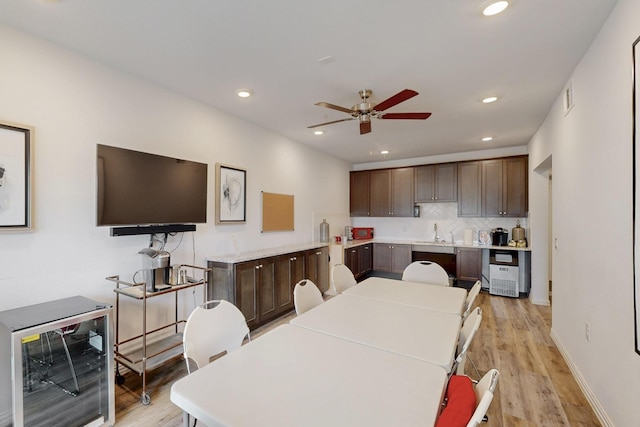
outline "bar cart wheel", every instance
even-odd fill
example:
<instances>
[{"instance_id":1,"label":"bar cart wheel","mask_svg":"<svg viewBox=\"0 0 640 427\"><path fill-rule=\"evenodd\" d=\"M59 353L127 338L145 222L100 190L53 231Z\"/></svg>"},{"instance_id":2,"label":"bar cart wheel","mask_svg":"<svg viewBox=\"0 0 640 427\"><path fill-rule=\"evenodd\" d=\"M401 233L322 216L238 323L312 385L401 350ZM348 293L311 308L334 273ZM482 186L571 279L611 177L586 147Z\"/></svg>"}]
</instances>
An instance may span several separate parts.
<instances>
[{"instance_id":1,"label":"bar cart wheel","mask_svg":"<svg viewBox=\"0 0 640 427\"><path fill-rule=\"evenodd\" d=\"M141 397L141 403L146 406L147 405L149 405L151 401L150 395L147 393L143 393Z\"/></svg>"},{"instance_id":2,"label":"bar cart wheel","mask_svg":"<svg viewBox=\"0 0 640 427\"><path fill-rule=\"evenodd\" d=\"M117 374L116 373L115 380L116 384L119 385L123 385L125 382L125 378L123 375Z\"/></svg>"}]
</instances>

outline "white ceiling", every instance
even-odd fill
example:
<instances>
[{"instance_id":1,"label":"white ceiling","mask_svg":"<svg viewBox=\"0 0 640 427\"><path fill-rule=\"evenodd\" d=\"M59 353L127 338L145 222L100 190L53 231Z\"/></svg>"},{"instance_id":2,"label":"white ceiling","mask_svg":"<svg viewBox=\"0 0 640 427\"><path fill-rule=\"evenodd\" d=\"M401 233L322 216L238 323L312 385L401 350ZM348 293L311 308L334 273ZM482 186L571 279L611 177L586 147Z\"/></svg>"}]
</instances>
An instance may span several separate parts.
<instances>
[{"instance_id":1,"label":"white ceiling","mask_svg":"<svg viewBox=\"0 0 640 427\"><path fill-rule=\"evenodd\" d=\"M353 163L400 159L495 148L526 145L565 86L570 75L618 0L515 0L503 14L486 18L480 13L489 0L325 0L319 1L285 0L0 0L0 22L29 32L296 140L320 149ZM408 87L421 94L386 111L391 112L433 112L429 120L373 120L371 134L359 135L358 121L347 121L324 127L325 134L318 137L306 126L349 117L344 113L313 105L320 100L349 108L359 101L358 90L373 89L372 103L377 103ZM243 100L234 94L239 87L252 89L254 96ZM486 105L479 101L490 94L500 97L498 102ZM317 60L331 56L334 62L322 63ZM495 138L489 143L480 140L487 135ZM384 157L378 153L384 148L391 152Z\"/></svg>"}]
</instances>

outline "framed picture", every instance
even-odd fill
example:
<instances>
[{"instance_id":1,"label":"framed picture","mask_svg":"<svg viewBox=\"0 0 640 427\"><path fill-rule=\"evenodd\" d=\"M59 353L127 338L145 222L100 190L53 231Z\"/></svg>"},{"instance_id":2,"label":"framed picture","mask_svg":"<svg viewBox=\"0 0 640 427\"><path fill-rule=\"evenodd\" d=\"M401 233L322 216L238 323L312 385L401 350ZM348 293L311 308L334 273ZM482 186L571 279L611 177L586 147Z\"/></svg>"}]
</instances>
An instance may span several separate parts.
<instances>
[{"instance_id":1,"label":"framed picture","mask_svg":"<svg viewBox=\"0 0 640 427\"><path fill-rule=\"evenodd\" d=\"M640 205L640 184L638 174L638 169L640 166L640 137L638 127L640 124L640 37L632 44L632 97L633 139L632 143L633 173L633 202L632 206L633 214L633 254L634 276L633 274L634 296L635 346L636 353L640 354L640 286L639 282L640 278L640 249L638 246L640 243L640 229L639 225Z\"/></svg>"},{"instance_id":2,"label":"framed picture","mask_svg":"<svg viewBox=\"0 0 640 427\"><path fill-rule=\"evenodd\" d=\"M246 222L246 170L235 167L216 163L216 224L237 224Z\"/></svg>"},{"instance_id":3,"label":"framed picture","mask_svg":"<svg viewBox=\"0 0 640 427\"><path fill-rule=\"evenodd\" d=\"M29 127L0 121L0 231L30 230L32 226L33 156L33 129Z\"/></svg>"}]
</instances>

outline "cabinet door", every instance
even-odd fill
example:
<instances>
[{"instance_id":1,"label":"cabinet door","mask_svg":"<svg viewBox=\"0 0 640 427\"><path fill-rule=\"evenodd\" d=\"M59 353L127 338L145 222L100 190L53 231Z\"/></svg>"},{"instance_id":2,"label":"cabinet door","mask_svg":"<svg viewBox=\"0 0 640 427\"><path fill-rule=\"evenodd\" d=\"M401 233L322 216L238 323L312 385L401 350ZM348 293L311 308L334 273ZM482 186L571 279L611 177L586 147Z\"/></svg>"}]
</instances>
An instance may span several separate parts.
<instances>
[{"instance_id":1,"label":"cabinet door","mask_svg":"<svg viewBox=\"0 0 640 427\"><path fill-rule=\"evenodd\" d=\"M373 269L381 271L392 271L392 244L376 243L373 246Z\"/></svg>"},{"instance_id":2,"label":"cabinet door","mask_svg":"<svg viewBox=\"0 0 640 427\"><path fill-rule=\"evenodd\" d=\"M356 246L348 249L345 249L344 254L344 263L352 272L356 277L359 272L359 252Z\"/></svg>"},{"instance_id":3,"label":"cabinet door","mask_svg":"<svg viewBox=\"0 0 640 427\"><path fill-rule=\"evenodd\" d=\"M377 170L370 173L371 188L370 197L370 216L377 217L387 217L391 215L391 174L390 170Z\"/></svg>"},{"instance_id":4,"label":"cabinet door","mask_svg":"<svg viewBox=\"0 0 640 427\"><path fill-rule=\"evenodd\" d=\"M411 245L392 245L392 267L391 271L395 273L402 273L406 267L411 263L412 257L412 252Z\"/></svg>"},{"instance_id":5,"label":"cabinet door","mask_svg":"<svg viewBox=\"0 0 640 427\"><path fill-rule=\"evenodd\" d=\"M482 161L482 217L496 217L503 216L503 159L494 159Z\"/></svg>"},{"instance_id":6,"label":"cabinet door","mask_svg":"<svg viewBox=\"0 0 640 427\"><path fill-rule=\"evenodd\" d=\"M457 201L457 179L458 175L457 170L457 163L449 163L445 164L439 164L434 166L435 170L434 197L437 202L453 202Z\"/></svg>"},{"instance_id":7,"label":"cabinet door","mask_svg":"<svg viewBox=\"0 0 640 427\"><path fill-rule=\"evenodd\" d=\"M462 162L458 164L458 217L481 217L481 162Z\"/></svg>"},{"instance_id":8,"label":"cabinet door","mask_svg":"<svg viewBox=\"0 0 640 427\"><path fill-rule=\"evenodd\" d=\"M414 172L415 182L415 203L427 203L434 202L436 197L435 188L435 165L424 166L416 167Z\"/></svg>"},{"instance_id":9,"label":"cabinet door","mask_svg":"<svg viewBox=\"0 0 640 427\"><path fill-rule=\"evenodd\" d=\"M316 284L319 289L323 293L328 290L329 284L329 248L327 247L320 248L309 250L306 254L306 278L307 278Z\"/></svg>"},{"instance_id":10,"label":"cabinet door","mask_svg":"<svg viewBox=\"0 0 640 427\"><path fill-rule=\"evenodd\" d=\"M503 165L503 203L502 208L503 216L510 217L526 217L528 210L528 167L527 157L504 158Z\"/></svg>"},{"instance_id":11,"label":"cabinet door","mask_svg":"<svg viewBox=\"0 0 640 427\"><path fill-rule=\"evenodd\" d=\"M457 274L456 274L459 286L465 287L469 288L476 280L481 280L482 270L482 250L474 248L457 248L456 252L456 266Z\"/></svg>"},{"instance_id":12,"label":"cabinet door","mask_svg":"<svg viewBox=\"0 0 640 427\"><path fill-rule=\"evenodd\" d=\"M275 282L275 258L268 258L257 261L257 272L259 280L258 289L258 304L259 322L261 323L274 317L277 313L276 291Z\"/></svg>"},{"instance_id":13,"label":"cabinet door","mask_svg":"<svg viewBox=\"0 0 640 427\"><path fill-rule=\"evenodd\" d=\"M391 208L390 215L396 217L413 217L414 197L414 168L399 168L391 170Z\"/></svg>"},{"instance_id":14,"label":"cabinet door","mask_svg":"<svg viewBox=\"0 0 640 427\"><path fill-rule=\"evenodd\" d=\"M297 252L276 257L276 287L277 313L281 313L289 311L294 308L293 295L293 289L296 283L304 278L305 272L304 266L305 262L305 256L304 252Z\"/></svg>"},{"instance_id":15,"label":"cabinet door","mask_svg":"<svg viewBox=\"0 0 640 427\"><path fill-rule=\"evenodd\" d=\"M258 293L258 265L260 264L255 261L249 261L236 264L235 269L236 284L235 285L235 293L236 305L244 315L250 328L259 322L257 297Z\"/></svg>"},{"instance_id":16,"label":"cabinet door","mask_svg":"<svg viewBox=\"0 0 640 427\"><path fill-rule=\"evenodd\" d=\"M358 247L358 262L359 272L358 277L361 277L367 274L372 270L373 262L373 249L372 244L366 244Z\"/></svg>"},{"instance_id":17,"label":"cabinet door","mask_svg":"<svg viewBox=\"0 0 640 427\"><path fill-rule=\"evenodd\" d=\"M370 212L370 189L371 185L370 180L370 171L359 171L350 173L350 216L369 216Z\"/></svg>"}]
</instances>

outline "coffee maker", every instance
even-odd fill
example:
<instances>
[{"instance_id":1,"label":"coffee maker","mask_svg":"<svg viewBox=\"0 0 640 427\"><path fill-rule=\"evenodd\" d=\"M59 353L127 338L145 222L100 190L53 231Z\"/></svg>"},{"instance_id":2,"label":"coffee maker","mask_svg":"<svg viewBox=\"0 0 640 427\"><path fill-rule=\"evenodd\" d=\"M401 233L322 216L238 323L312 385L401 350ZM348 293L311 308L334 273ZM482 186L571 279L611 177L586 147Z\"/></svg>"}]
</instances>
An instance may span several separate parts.
<instances>
[{"instance_id":1,"label":"coffee maker","mask_svg":"<svg viewBox=\"0 0 640 427\"><path fill-rule=\"evenodd\" d=\"M151 248L144 248L138 252L140 255L141 268L144 273L144 278L146 285L147 292L156 292L156 291L169 286L170 276L170 253L162 250L158 250Z\"/></svg>"}]
</instances>

